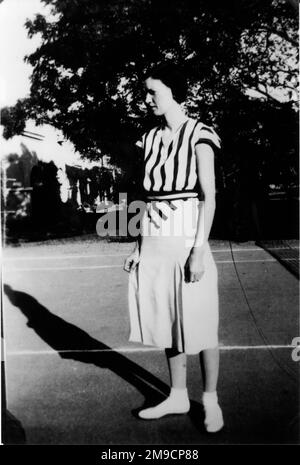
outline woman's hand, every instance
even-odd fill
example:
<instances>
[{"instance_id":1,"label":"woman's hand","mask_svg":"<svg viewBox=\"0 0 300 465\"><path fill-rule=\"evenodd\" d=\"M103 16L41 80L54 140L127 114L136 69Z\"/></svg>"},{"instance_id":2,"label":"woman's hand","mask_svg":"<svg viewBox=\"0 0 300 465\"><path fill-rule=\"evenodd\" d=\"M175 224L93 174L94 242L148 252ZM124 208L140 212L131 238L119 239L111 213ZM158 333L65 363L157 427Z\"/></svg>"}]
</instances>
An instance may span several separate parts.
<instances>
[{"instance_id":1,"label":"woman's hand","mask_svg":"<svg viewBox=\"0 0 300 465\"><path fill-rule=\"evenodd\" d=\"M135 249L126 259L124 263L124 270L128 272L129 272L133 271L136 267L139 261L140 257L139 250L137 249Z\"/></svg>"},{"instance_id":2,"label":"woman's hand","mask_svg":"<svg viewBox=\"0 0 300 465\"><path fill-rule=\"evenodd\" d=\"M185 267L185 281L193 283L199 281L202 277L205 271L204 264L204 249L201 247L193 247L191 252L186 262Z\"/></svg>"}]
</instances>

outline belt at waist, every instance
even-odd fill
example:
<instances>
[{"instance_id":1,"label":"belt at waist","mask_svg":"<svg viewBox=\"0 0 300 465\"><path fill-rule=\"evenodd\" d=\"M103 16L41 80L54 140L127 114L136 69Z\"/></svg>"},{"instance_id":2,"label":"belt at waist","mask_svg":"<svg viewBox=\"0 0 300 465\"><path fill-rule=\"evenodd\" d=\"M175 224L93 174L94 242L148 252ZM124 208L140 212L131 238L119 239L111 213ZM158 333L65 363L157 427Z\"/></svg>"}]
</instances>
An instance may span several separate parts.
<instances>
[{"instance_id":1,"label":"belt at waist","mask_svg":"<svg viewBox=\"0 0 300 465\"><path fill-rule=\"evenodd\" d=\"M159 228L159 225L155 219L158 219L159 217L163 220L167 220L169 216L168 212L162 209L162 202L169 207L169 211L173 211L177 210L179 206L176 201L179 200L187 201L190 199L198 199L198 192L185 192L183 193L172 194L162 195L146 195L146 209L148 217L155 227Z\"/></svg>"},{"instance_id":2,"label":"belt at waist","mask_svg":"<svg viewBox=\"0 0 300 465\"><path fill-rule=\"evenodd\" d=\"M155 200L157 201L162 200L175 200L193 198L197 198L199 194L196 192L179 192L177 193L172 193L166 194L168 193L163 194L155 193L147 193L146 192L145 197L147 201Z\"/></svg>"}]
</instances>

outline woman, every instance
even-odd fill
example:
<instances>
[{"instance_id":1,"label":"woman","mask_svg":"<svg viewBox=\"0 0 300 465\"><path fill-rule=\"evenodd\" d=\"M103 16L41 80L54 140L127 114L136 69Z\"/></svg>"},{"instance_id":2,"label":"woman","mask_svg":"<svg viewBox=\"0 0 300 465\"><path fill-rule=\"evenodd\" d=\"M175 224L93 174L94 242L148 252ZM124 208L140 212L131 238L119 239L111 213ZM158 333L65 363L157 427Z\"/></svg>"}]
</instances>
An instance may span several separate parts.
<instances>
[{"instance_id":1,"label":"woman","mask_svg":"<svg viewBox=\"0 0 300 465\"><path fill-rule=\"evenodd\" d=\"M186 384L186 355L199 353L204 385L202 398L205 414L205 427L208 432L218 432L223 426L223 418L216 391L219 366L218 335L218 302L217 271L208 242L215 209L214 151L220 147L219 138L213 129L187 116L180 104L186 99L187 83L173 65L164 64L148 72L145 82L146 103L154 114L163 118L163 123L146 133L137 144L144 151L144 177L143 184L147 202L141 225L141 237L132 254L125 260L124 269L129 272L129 307L131 330L130 341L156 346L165 349L170 375L171 388L169 397L158 405L139 411L139 417L145 419L156 419L168 414L189 412L190 405ZM204 203L198 200L200 187L204 198Z\"/></svg>"}]
</instances>

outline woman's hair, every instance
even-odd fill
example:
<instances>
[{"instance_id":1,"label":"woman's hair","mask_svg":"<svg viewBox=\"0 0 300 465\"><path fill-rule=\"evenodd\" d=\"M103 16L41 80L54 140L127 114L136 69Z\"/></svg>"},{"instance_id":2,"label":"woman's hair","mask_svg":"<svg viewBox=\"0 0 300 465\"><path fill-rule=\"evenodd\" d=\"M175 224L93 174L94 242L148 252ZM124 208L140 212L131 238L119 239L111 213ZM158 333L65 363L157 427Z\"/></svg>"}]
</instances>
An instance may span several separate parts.
<instances>
[{"instance_id":1,"label":"woman's hair","mask_svg":"<svg viewBox=\"0 0 300 465\"><path fill-rule=\"evenodd\" d=\"M149 78L161 80L165 85L171 89L174 99L177 103L181 103L185 101L187 96L188 87L187 80L183 73L178 66L173 63L166 62L155 66L146 71L145 75L145 79Z\"/></svg>"}]
</instances>

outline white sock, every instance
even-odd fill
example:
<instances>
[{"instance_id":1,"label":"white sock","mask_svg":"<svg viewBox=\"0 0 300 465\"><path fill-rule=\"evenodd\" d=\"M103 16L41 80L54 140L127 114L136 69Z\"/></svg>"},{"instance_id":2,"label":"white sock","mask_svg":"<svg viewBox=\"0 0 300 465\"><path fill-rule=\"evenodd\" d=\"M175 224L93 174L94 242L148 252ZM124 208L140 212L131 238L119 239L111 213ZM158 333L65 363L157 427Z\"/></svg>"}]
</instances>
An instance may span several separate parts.
<instances>
[{"instance_id":1,"label":"white sock","mask_svg":"<svg viewBox=\"0 0 300 465\"><path fill-rule=\"evenodd\" d=\"M175 400L176 399L180 400L181 399L185 399L188 397L188 393L187 388L175 388L171 387L171 388L169 396L170 400L171 398Z\"/></svg>"},{"instance_id":2,"label":"white sock","mask_svg":"<svg viewBox=\"0 0 300 465\"><path fill-rule=\"evenodd\" d=\"M213 392L203 392L202 401L204 406L205 414L205 418L204 422L207 432L216 432L220 430L224 425L224 423L222 411L218 403L218 399L217 392L215 391Z\"/></svg>"},{"instance_id":3,"label":"white sock","mask_svg":"<svg viewBox=\"0 0 300 465\"><path fill-rule=\"evenodd\" d=\"M153 419L160 418L168 414L185 413L189 411L190 405L187 389L185 388L181 389L175 388L171 388L170 394L164 401L157 405L153 407L142 410L138 414L140 418L147 419Z\"/></svg>"},{"instance_id":4,"label":"white sock","mask_svg":"<svg viewBox=\"0 0 300 465\"><path fill-rule=\"evenodd\" d=\"M202 401L204 405L210 405L217 404L218 402L218 398L217 393L216 391L210 392L208 392L204 391L202 397Z\"/></svg>"}]
</instances>

